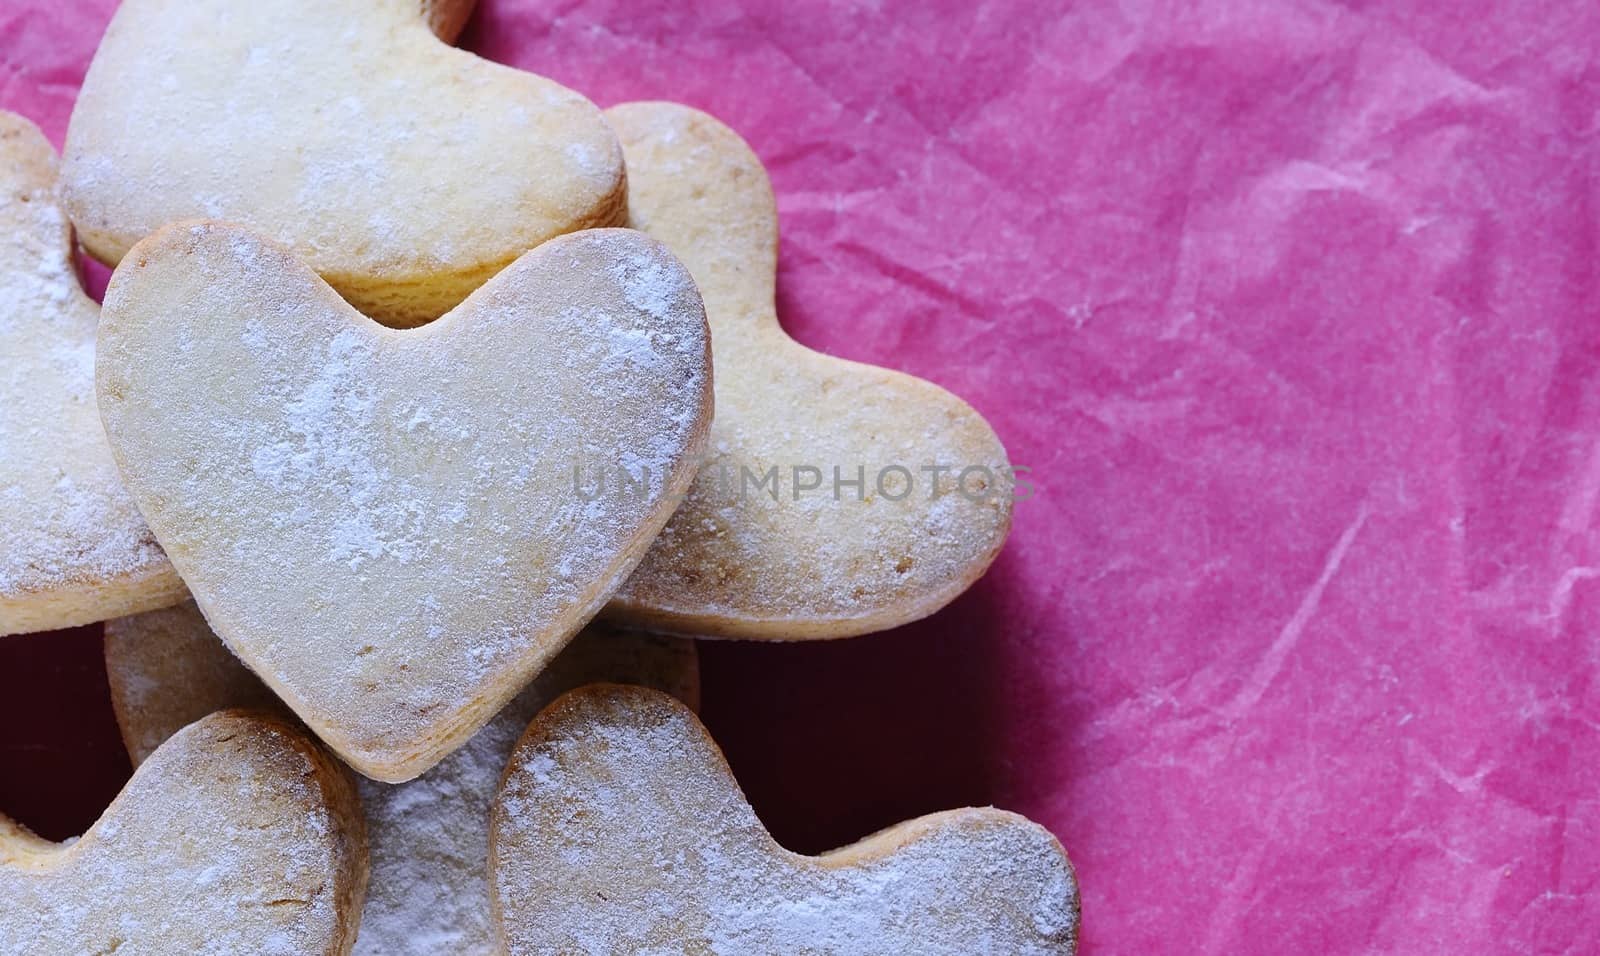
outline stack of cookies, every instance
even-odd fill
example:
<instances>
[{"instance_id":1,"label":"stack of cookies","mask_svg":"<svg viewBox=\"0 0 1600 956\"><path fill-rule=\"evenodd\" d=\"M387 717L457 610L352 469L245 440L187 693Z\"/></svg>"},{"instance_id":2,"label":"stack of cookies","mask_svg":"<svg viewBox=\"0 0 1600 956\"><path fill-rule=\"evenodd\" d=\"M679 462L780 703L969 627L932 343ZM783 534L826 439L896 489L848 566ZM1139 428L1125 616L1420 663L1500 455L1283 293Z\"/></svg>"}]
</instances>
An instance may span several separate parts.
<instances>
[{"instance_id":1,"label":"stack of cookies","mask_svg":"<svg viewBox=\"0 0 1600 956\"><path fill-rule=\"evenodd\" d=\"M659 101L600 109L550 80L486 62L451 46L472 0L126 0L105 35L74 110L62 160L28 120L0 114L0 634L34 632L102 621L114 708L137 772L100 821L70 847L51 844L0 818L0 953L1073 953L1079 894L1066 854L1045 829L999 809L961 809L911 821L819 858L790 854L766 835L699 720L695 639L816 640L864 635L935 613L986 571L1009 530L1014 476L995 433L969 405L924 380L811 352L783 334L774 311L777 211L765 169L734 131L695 109ZM101 308L80 289L72 237L114 270Z\"/></svg>"}]
</instances>

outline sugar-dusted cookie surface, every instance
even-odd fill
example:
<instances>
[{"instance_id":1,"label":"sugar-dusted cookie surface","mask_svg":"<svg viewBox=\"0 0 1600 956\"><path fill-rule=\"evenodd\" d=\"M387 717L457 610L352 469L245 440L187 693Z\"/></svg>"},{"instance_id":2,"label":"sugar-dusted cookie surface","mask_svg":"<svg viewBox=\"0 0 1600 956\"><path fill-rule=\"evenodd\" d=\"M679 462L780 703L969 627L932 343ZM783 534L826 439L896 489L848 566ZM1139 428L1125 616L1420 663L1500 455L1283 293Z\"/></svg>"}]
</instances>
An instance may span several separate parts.
<instances>
[{"instance_id":1,"label":"sugar-dusted cookie surface","mask_svg":"<svg viewBox=\"0 0 1600 956\"><path fill-rule=\"evenodd\" d=\"M112 707L126 748L134 767L139 765L180 729L218 710L235 709L275 712L288 717L293 713L215 636L192 600L172 607L106 621L103 648Z\"/></svg>"},{"instance_id":2,"label":"sugar-dusted cookie surface","mask_svg":"<svg viewBox=\"0 0 1600 956\"><path fill-rule=\"evenodd\" d=\"M356 932L366 875L366 849L360 810L346 770L301 732L279 719L231 711L215 714L181 730L145 762L100 819L77 843L59 845L40 840L0 816L0 953L33 956L108 954L244 953L283 956L347 953Z\"/></svg>"},{"instance_id":3,"label":"sugar-dusted cookie surface","mask_svg":"<svg viewBox=\"0 0 1600 956\"><path fill-rule=\"evenodd\" d=\"M717 747L692 713L666 696L639 688L595 684L565 695L535 720L513 754L494 811L491 838L496 917L503 944L510 953L614 954L652 952L695 954L1069 954L1077 948L1078 892L1070 862L1053 836L1023 817L992 809L960 809L908 821L819 858L793 854L776 845L751 810Z\"/></svg>"},{"instance_id":4,"label":"sugar-dusted cookie surface","mask_svg":"<svg viewBox=\"0 0 1600 956\"><path fill-rule=\"evenodd\" d=\"M800 639L844 637L884 629L930 614L960 594L988 568L1010 527L1012 476L1004 449L979 413L940 387L901 373L826 356L797 344L780 329L774 306L778 219L772 191L761 162L735 133L704 113L670 103L634 103L606 112L622 141L628 166L632 225L665 242L695 275L712 326L717 370L716 416L707 460L688 498L609 609L622 619L672 631L718 637Z\"/></svg>"},{"instance_id":5,"label":"sugar-dusted cookie surface","mask_svg":"<svg viewBox=\"0 0 1600 956\"><path fill-rule=\"evenodd\" d=\"M595 681L627 682L658 688L695 707L700 696L694 642L590 625L523 692L462 747L415 781L396 785L357 780L367 819L372 874L354 952L360 956L488 955L495 952L489 899L488 828L491 801L514 744L538 711L565 690ZM176 728L207 712L271 694L217 639L192 603L108 623L105 649L108 676L118 723L136 765Z\"/></svg>"},{"instance_id":6,"label":"sugar-dusted cookie surface","mask_svg":"<svg viewBox=\"0 0 1600 956\"><path fill-rule=\"evenodd\" d=\"M0 635L70 627L180 601L184 588L122 484L101 426L94 395L94 348L99 306L83 292L72 263L71 229L55 198L57 160L51 145L29 121L0 110Z\"/></svg>"},{"instance_id":7,"label":"sugar-dusted cookie surface","mask_svg":"<svg viewBox=\"0 0 1600 956\"><path fill-rule=\"evenodd\" d=\"M557 238L528 253L436 323L407 332L383 328L358 314L285 249L236 226L177 223L140 243L112 276L100 329L97 396L111 445L134 497L216 632L311 728L363 774L391 782L411 779L467 740L551 659L629 574L687 486L705 442L711 411L711 360L702 305L688 275L662 245L630 230L594 230ZM636 481L601 493L579 486L573 471L623 467Z\"/></svg>"},{"instance_id":8,"label":"sugar-dusted cookie surface","mask_svg":"<svg viewBox=\"0 0 1600 956\"><path fill-rule=\"evenodd\" d=\"M74 109L65 147L64 198L85 246L97 258L114 265L145 235L174 220L211 217L245 224L289 246L363 312L391 325L416 325L443 313L514 258L555 234L621 223L626 187L618 144L593 103L549 80L489 62L448 45L473 7L465 0L125 0L106 31Z\"/></svg>"}]
</instances>

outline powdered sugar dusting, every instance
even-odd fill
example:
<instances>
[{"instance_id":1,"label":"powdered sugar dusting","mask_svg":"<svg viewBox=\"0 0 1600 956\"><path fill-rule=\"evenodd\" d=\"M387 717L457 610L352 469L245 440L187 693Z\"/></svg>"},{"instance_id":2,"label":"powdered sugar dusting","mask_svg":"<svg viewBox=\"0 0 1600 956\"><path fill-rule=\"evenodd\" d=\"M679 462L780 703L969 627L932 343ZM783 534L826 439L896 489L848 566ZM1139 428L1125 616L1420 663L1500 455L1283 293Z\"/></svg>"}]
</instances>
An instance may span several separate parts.
<instances>
[{"instance_id":1,"label":"powdered sugar dusting","mask_svg":"<svg viewBox=\"0 0 1600 956\"><path fill-rule=\"evenodd\" d=\"M122 399L102 404L111 434L129 453L129 479L213 626L311 725L360 769L399 779L421 771L462 741L521 686L614 589L665 517L705 437L710 376L704 319L690 283L679 272L678 295L657 313L632 304L612 272L619 261L639 270L678 267L659 247L634 233L602 230L551 241L501 273L452 316L417 332L389 332L350 314L286 255L234 229L215 226L167 239L142 270L120 270L107 297L108 370ZM574 487L573 467L616 466L627 459L649 478L635 494L580 495Z\"/></svg>"},{"instance_id":2,"label":"powdered sugar dusting","mask_svg":"<svg viewBox=\"0 0 1600 956\"><path fill-rule=\"evenodd\" d=\"M432 956L439 953L481 956L494 952L489 906L488 825L492 797L513 746L535 714L559 693L594 680L629 682L659 688L693 704L698 698L696 658L692 642L591 626L560 654L548 669L465 745L418 779L398 786L359 781L368 826L371 878L354 953L375 956ZM216 638L193 604L107 624L107 671L118 720L136 763L178 727L214 709L256 703L271 696Z\"/></svg>"},{"instance_id":3,"label":"powdered sugar dusting","mask_svg":"<svg viewBox=\"0 0 1600 956\"><path fill-rule=\"evenodd\" d=\"M665 263L655 260L621 259L613 266L613 273L629 302L635 307L657 318L663 318L675 302L681 299L693 285L681 269L669 268Z\"/></svg>"},{"instance_id":4,"label":"powdered sugar dusting","mask_svg":"<svg viewBox=\"0 0 1600 956\"><path fill-rule=\"evenodd\" d=\"M991 810L962 810L915 821L820 859L793 855L774 845L733 783L724 763L693 716L656 695L636 690L592 688L561 701L514 756L497 808L493 834L498 863L494 881L510 953L587 953L652 952L874 954L889 952L1063 954L1075 951L1078 891L1067 859L1049 833L1019 817Z\"/></svg>"},{"instance_id":5,"label":"powdered sugar dusting","mask_svg":"<svg viewBox=\"0 0 1600 956\"><path fill-rule=\"evenodd\" d=\"M345 329L316 349L308 381L288 387L280 426L240 437L252 449L251 466L256 479L281 487L304 487L323 482L337 483L346 495L345 510L319 525L327 560L358 570L365 562L385 557L404 563L419 557L426 545L418 538L423 522L419 502L422 496L413 483L395 474L358 435L377 426L373 417L377 372L374 342L352 329ZM266 346L258 331L246 326L245 345ZM283 523L317 524L313 515L291 513ZM443 514L447 521L460 510Z\"/></svg>"},{"instance_id":6,"label":"powdered sugar dusting","mask_svg":"<svg viewBox=\"0 0 1600 956\"><path fill-rule=\"evenodd\" d=\"M711 452L687 498L618 596L617 610L694 633L780 639L865 633L924 616L955 597L989 566L1010 528L1012 480L1004 449L983 418L957 398L927 381L819 355L793 342L780 328L774 306L777 209L761 162L731 129L685 106L636 102L607 111L627 155L630 221L679 255L705 298L717 360L716 405ZM956 474L973 465L986 474L990 494L975 500L955 492ZM880 491L878 478L896 468L908 470L916 485L907 495ZM796 489L795 469L814 469L820 483L808 494ZM641 275L631 286L646 305L656 284ZM765 493L750 483L774 469L782 481Z\"/></svg>"},{"instance_id":7,"label":"powdered sugar dusting","mask_svg":"<svg viewBox=\"0 0 1600 956\"><path fill-rule=\"evenodd\" d=\"M614 136L589 101L545 78L462 55L428 32L418 3L339 0L129 0L121 4L84 81L68 132L64 178L69 209L86 225L85 245L99 257L115 262L141 237L169 222L200 216L242 223L290 246L364 311L409 326L441 315L508 259L558 234L615 222L622 200L622 164Z\"/></svg>"},{"instance_id":8,"label":"powdered sugar dusting","mask_svg":"<svg viewBox=\"0 0 1600 956\"><path fill-rule=\"evenodd\" d=\"M316 767L284 727L237 715L220 714L184 730L143 765L100 823L68 848L48 849L7 864L4 832L0 838L0 953L316 953L337 951L349 930L349 917L342 910L354 893L353 826L325 797L323 785L334 785L331 767Z\"/></svg>"},{"instance_id":9,"label":"powdered sugar dusting","mask_svg":"<svg viewBox=\"0 0 1600 956\"><path fill-rule=\"evenodd\" d=\"M361 929L354 952L360 956L420 956L446 952L463 956L487 956L496 952L489 903L488 828L492 797L513 747L531 719L559 693L597 679L645 684L691 698L696 696L694 648L690 642L637 634L615 634L600 630L583 634L536 680L464 746L418 779L396 786L363 780L360 787L371 831L372 877Z\"/></svg>"},{"instance_id":10,"label":"powdered sugar dusting","mask_svg":"<svg viewBox=\"0 0 1600 956\"><path fill-rule=\"evenodd\" d=\"M54 198L47 175L49 148L40 135L7 113L0 117L2 165L0 169L0 353L6 357L0 364L0 633L67 626L162 603L180 585L121 482L101 427L94 394L94 351L98 308L83 294L69 260L69 228Z\"/></svg>"}]
</instances>

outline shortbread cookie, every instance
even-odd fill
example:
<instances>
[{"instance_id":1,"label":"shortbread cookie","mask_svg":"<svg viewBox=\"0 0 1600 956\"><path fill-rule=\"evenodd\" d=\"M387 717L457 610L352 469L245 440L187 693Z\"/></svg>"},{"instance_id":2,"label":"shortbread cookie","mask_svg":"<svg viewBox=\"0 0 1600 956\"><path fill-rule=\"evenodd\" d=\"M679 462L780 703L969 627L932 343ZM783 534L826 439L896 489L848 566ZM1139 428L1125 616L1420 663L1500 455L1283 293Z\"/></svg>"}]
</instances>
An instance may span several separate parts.
<instances>
[{"instance_id":1,"label":"shortbread cookie","mask_svg":"<svg viewBox=\"0 0 1600 956\"><path fill-rule=\"evenodd\" d=\"M382 328L359 315L286 250L235 225L177 223L139 244L111 279L99 334L98 404L126 483L216 632L310 727L362 773L391 783L412 778L467 740L543 667L625 579L692 479L711 415L711 359L702 305L688 275L663 246L629 230L593 230L553 240L522 257L437 323L405 332ZM573 472L598 467L625 470L634 480L602 494L579 488Z\"/></svg>"},{"instance_id":2,"label":"shortbread cookie","mask_svg":"<svg viewBox=\"0 0 1600 956\"><path fill-rule=\"evenodd\" d=\"M54 197L57 159L46 138L26 119L0 110L0 634L66 628L170 604L182 598L182 584L124 488L104 436L94 398L94 344L100 307L82 291L72 260L71 230Z\"/></svg>"},{"instance_id":3,"label":"shortbread cookie","mask_svg":"<svg viewBox=\"0 0 1600 956\"><path fill-rule=\"evenodd\" d=\"M560 698L535 720L513 754L495 806L491 835L495 912L503 945L509 953L613 954L655 952L694 954L1063 954L1075 952L1079 894L1069 860L1051 833L1017 815L993 809L963 809L918 818L817 858L789 853L771 839L747 803L720 752L691 712L665 696L643 689L594 684Z\"/></svg>"},{"instance_id":4,"label":"shortbread cookie","mask_svg":"<svg viewBox=\"0 0 1600 956\"><path fill-rule=\"evenodd\" d=\"M464 746L415 781L397 785L358 780L358 789L365 807L371 855L371 878L354 953L387 956L449 954L459 956L495 953L489 899L488 828L491 800L515 742L540 709L564 691L594 681L607 680L654 686L696 707L698 699L698 673L693 642L590 625L522 692ZM271 696L269 691L224 647L192 604L107 623L106 668L118 723L136 765L175 729L210 710Z\"/></svg>"},{"instance_id":5,"label":"shortbread cookie","mask_svg":"<svg viewBox=\"0 0 1600 956\"><path fill-rule=\"evenodd\" d=\"M233 709L274 712L292 718L292 712L215 636L192 600L173 607L106 621L103 647L110 697L122 738L133 765L137 767L178 730L215 711Z\"/></svg>"},{"instance_id":6,"label":"shortbread cookie","mask_svg":"<svg viewBox=\"0 0 1600 956\"><path fill-rule=\"evenodd\" d=\"M183 729L146 761L97 823L79 840L66 846L45 842L0 817L0 953L32 956L94 954L275 954L301 956L348 953L356 933L366 875L366 849L360 810L345 769L300 732L279 719L232 711L213 715Z\"/></svg>"},{"instance_id":7,"label":"shortbread cookie","mask_svg":"<svg viewBox=\"0 0 1600 956\"><path fill-rule=\"evenodd\" d=\"M290 247L361 311L388 324L408 327L439 316L522 253L558 233L622 223L626 193L620 149L596 107L578 94L542 77L498 65L442 43L430 27L452 40L473 6L468 0L124 0L107 30L82 87L66 137L64 201L89 253L114 265L143 237L175 219L208 218L240 222Z\"/></svg>"},{"instance_id":8,"label":"shortbread cookie","mask_svg":"<svg viewBox=\"0 0 1600 956\"><path fill-rule=\"evenodd\" d=\"M778 227L773 193L759 160L736 134L709 116L673 103L636 103L616 107L606 113L622 140L629 170L631 224L666 243L686 264L703 294L716 348L716 414L709 456L689 496L612 605L610 612L632 623L704 636L791 639L836 638L885 629L928 615L949 602L982 575L1000 549L1010 526L1013 477L1004 450L989 425L973 409L938 386L900 373L826 356L797 344L780 329L773 305Z\"/></svg>"}]
</instances>

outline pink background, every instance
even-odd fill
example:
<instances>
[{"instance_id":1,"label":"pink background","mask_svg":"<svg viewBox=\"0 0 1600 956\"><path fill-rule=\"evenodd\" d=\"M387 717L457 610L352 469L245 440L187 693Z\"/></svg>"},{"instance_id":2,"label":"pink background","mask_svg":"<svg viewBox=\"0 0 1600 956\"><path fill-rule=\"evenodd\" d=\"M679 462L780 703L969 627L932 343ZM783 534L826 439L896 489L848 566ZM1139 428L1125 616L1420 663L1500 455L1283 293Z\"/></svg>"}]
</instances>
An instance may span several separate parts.
<instances>
[{"instance_id":1,"label":"pink background","mask_svg":"<svg viewBox=\"0 0 1600 956\"><path fill-rule=\"evenodd\" d=\"M464 41L491 58L551 75L607 105L631 98L673 98L713 111L744 133L772 169L784 220L780 312L798 339L833 354L894 366L945 384L985 413L1038 486L992 574L943 614L894 633L826 646L706 646L706 715L761 814L793 849L820 851L913 813L989 801L1044 821L1070 850L1083 884L1086 952L1600 952L1600 526L1600 266L1600 7L1592 3L1203 2L679 4L486 0ZM0 640L0 807L56 837L86 826L124 776L91 632ZM36 119L58 142L111 2L6 0L0 15L0 104Z\"/></svg>"}]
</instances>

